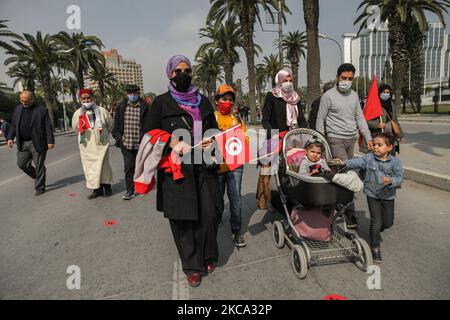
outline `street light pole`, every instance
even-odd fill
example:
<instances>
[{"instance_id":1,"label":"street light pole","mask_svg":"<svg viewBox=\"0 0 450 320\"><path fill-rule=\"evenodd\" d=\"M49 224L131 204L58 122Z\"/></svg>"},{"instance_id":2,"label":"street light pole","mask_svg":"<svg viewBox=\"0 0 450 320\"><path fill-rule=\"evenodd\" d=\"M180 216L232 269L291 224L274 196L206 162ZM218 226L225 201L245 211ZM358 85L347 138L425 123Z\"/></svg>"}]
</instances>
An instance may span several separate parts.
<instances>
[{"instance_id":1,"label":"street light pole","mask_svg":"<svg viewBox=\"0 0 450 320\"><path fill-rule=\"evenodd\" d=\"M340 52L341 64L343 64L344 63L343 58L343 51L341 46L339 42L338 41L323 34L319 34L318 37L320 38L329 40L334 42L338 47Z\"/></svg>"},{"instance_id":2,"label":"street light pole","mask_svg":"<svg viewBox=\"0 0 450 320\"><path fill-rule=\"evenodd\" d=\"M282 2L283 1L279 0L278 16L279 32L279 48L280 62L282 69L283 67L283 58L282 39L283 35L282 28Z\"/></svg>"}]
</instances>

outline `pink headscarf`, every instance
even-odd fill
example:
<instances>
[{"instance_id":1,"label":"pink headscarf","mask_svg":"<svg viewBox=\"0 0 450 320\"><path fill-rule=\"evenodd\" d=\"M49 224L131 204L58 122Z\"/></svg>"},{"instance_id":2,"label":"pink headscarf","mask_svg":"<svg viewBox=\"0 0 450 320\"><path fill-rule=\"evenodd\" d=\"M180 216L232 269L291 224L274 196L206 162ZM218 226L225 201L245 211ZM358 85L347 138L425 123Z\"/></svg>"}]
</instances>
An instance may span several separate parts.
<instances>
[{"instance_id":1,"label":"pink headscarf","mask_svg":"<svg viewBox=\"0 0 450 320\"><path fill-rule=\"evenodd\" d=\"M289 76L293 77L292 73L288 70L284 69L278 72L275 78L276 85L272 90L273 95L278 98L282 98L287 104L291 105L295 105L299 102L300 98L296 91L294 89L293 91L289 93L284 90L283 91L282 84L285 79Z\"/></svg>"},{"instance_id":2,"label":"pink headscarf","mask_svg":"<svg viewBox=\"0 0 450 320\"><path fill-rule=\"evenodd\" d=\"M286 117L287 115L286 123L289 128L291 128L295 125L297 125L298 110L297 103L299 102L300 98L296 91L292 90L291 92L287 92L282 88L282 84L287 77L289 76L293 77L292 73L288 70L284 69L278 72L275 79L276 85L272 90L273 95L278 98L282 98L286 102L287 112Z\"/></svg>"}]
</instances>

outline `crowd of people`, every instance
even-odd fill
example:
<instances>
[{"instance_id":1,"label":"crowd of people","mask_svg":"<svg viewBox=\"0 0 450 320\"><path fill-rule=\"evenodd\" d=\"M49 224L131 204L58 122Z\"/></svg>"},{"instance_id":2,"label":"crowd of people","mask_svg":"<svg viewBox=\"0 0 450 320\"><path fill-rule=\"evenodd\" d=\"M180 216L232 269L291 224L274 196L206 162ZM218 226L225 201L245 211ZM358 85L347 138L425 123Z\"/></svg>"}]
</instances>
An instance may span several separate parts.
<instances>
[{"instance_id":1,"label":"crowd of people","mask_svg":"<svg viewBox=\"0 0 450 320\"><path fill-rule=\"evenodd\" d=\"M231 237L236 247L245 247L247 243L242 233L242 201L241 192L244 166L231 171L227 165L195 161L195 151L206 152L212 148L212 139L204 133L212 129L223 132L241 123L247 139L248 106L236 111L236 97L233 85L225 84L218 88L213 105L192 83L192 66L190 60L181 54L168 60L166 71L169 91L156 97L150 107L141 99L139 86L129 85L126 89L128 99L116 108L114 120L106 109L94 103L92 89L80 89L79 96L81 107L73 114L72 127L78 134L78 145L87 188L93 191L87 199L111 196L112 169L109 163L110 135L114 137L116 147L120 148L123 157L126 192L122 199L131 200L137 193L147 193L156 183L157 195L156 209L168 220L189 286L199 286L203 276L214 271L219 255L217 236L224 212L224 195L226 190L230 204ZM402 134L394 134L392 121L396 119L392 101L392 90L387 84L380 87L383 114L379 119L365 120L358 96L351 88L356 69L350 63L339 66L335 83L325 84L323 95L313 103L307 123L299 95L294 89L292 72L285 69L279 71L275 78L276 85L266 96L261 115L263 128L267 131L267 139L272 139L271 130L285 131L309 127L324 135L329 143L333 157L337 159L340 167L365 170L364 187L371 218L370 239L374 261L381 262L380 243L380 232L393 225L395 191L401 185L403 174L401 163L395 156ZM7 145L12 148L15 139L18 148L17 165L35 181L35 196L45 193L46 168L44 164L47 151L55 146L53 132L46 107L35 105L33 93L25 91L20 94L20 104L16 107L9 129L2 120L2 131L6 133ZM271 201L270 180L271 176L270 163L258 163L260 168L257 186L257 208L268 209ZM301 173L316 174L319 163L324 170L329 170L323 158L323 145L314 142L307 145L306 161L300 167ZM360 132L364 142L365 157L354 159L354 147ZM348 228L355 228L359 225L354 213L354 207L350 206L347 214ZM186 140L174 134L180 129L187 130L190 134Z\"/></svg>"}]
</instances>

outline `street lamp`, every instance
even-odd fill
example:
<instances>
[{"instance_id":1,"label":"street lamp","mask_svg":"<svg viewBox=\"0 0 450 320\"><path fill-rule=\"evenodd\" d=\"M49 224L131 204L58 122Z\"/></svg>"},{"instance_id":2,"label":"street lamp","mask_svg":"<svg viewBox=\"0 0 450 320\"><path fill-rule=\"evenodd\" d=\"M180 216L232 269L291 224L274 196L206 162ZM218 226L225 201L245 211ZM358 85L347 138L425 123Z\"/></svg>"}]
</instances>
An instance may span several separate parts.
<instances>
[{"instance_id":1,"label":"street lamp","mask_svg":"<svg viewBox=\"0 0 450 320\"><path fill-rule=\"evenodd\" d=\"M266 30L261 26L262 31L265 32L273 32L278 33L279 40L278 38L279 57L281 66L283 66L283 58L282 39L283 35L282 26L282 3L283 2L279 1L279 6L277 14L276 12L277 20L276 22L274 19L273 13L266 12L266 23L269 24L278 24L278 30Z\"/></svg>"},{"instance_id":2,"label":"street lamp","mask_svg":"<svg viewBox=\"0 0 450 320\"><path fill-rule=\"evenodd\" d=\"M343 53L342 48L339 42L336 40L332 38L327 36L328 35L321 34L319 33L318 37L322 39L326 39L332 41L336 44L337 44L338 48L339 48L341 60L341 64L343 64L344 63L343 58Z\"/></svg>"},{"instance_id":3,"label":"street lamp","mask_svg":"<svg viewBox=\"0 0 450 320\"><path fill-rule=\"evenodd\" d=\"M66 117L67 117L64 93L63 73L62 71L61 58L62 54L66 54L71 52L75 49L82 45L91 46L93 43L89 41L85 41L67 50L61 50L57 51L57 52L59 59L58 69L61 79L61 89L62 95L63 113L64 131L67 132L68 128L67 129L67 124ZM86 50L88 48L86 48L82 50Z\"/></svg>"}]
</instances>

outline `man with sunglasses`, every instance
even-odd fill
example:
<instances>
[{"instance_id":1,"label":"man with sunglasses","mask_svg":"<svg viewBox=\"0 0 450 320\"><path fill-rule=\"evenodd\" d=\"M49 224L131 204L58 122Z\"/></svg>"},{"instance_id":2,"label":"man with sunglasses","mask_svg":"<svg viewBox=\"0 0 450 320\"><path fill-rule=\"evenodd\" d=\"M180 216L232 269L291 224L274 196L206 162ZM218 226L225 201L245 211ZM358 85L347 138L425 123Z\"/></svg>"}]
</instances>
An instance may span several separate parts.
<instances>
[{"instance_id":1,"label":"man with sunglasses","mask_svg":"<svg viewBox=\"0 0 450 320\"><path fill-rule=\"evenodd\" d=\"M120 147L123 156L126 187L126 193L122 198L125 200L129 200L135 197L134 183L133 179L134 175L136 158L142 138L147 131L145 128L146 118L149 112L149 107L140 96L140 87L133 84L131 84L126 87L127 99L125 100L117 107L114 119L115 123L113 131L113 136L116 141L116 147Z\"/></svg>"},{"instance_id":2,"label":"man with sunglasses","mask_svg":"<svg viewBox=\"0 0 450 320\"><path fill-rule=\"evenodd\" d=\"M337 73L336 86L324 93L321 99L316 124L316 130L327 137L334 158L339 158L345 161L353 158L354 152L354 147L360 131L366 140L370 151L373 147L372 142L372 137L362 111L357 93L351 89L356 69L352 64L346 63L339 67ZM346 213L347 217L347 227L352 228L358 227L357 221L354 215L354 205L351 205Z\"/></svg>"}]
</instances>

